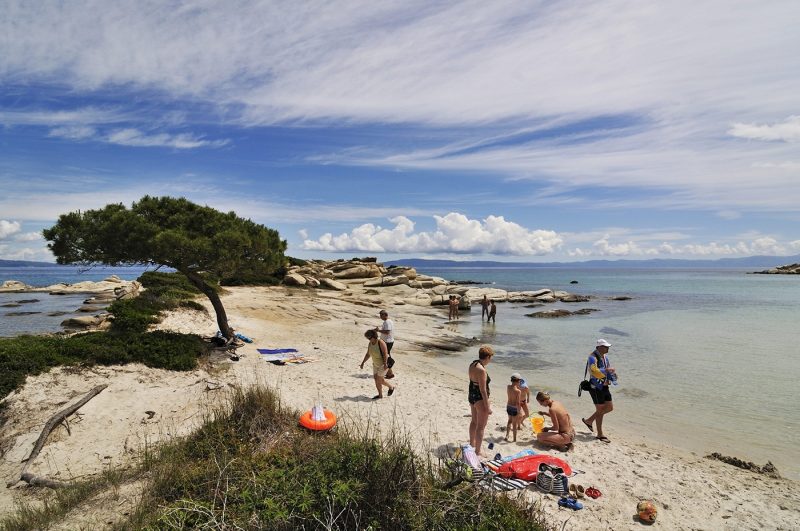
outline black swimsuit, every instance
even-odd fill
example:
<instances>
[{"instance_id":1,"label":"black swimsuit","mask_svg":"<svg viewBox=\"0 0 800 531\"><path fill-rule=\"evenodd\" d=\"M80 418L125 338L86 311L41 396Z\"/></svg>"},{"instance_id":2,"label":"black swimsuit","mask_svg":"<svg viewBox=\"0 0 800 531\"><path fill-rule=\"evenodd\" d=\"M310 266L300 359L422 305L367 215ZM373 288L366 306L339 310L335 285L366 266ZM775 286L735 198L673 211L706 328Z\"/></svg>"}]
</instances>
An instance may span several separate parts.
<instances>
[{"instance_id":1,"label":"black swimsuit","mask_svg":"<svg viewBox=\"0 0 800 531\"><path fill-rule=\"evenodd\" d=\"M478 383L470 380L469 384L468 397L469 403L473 404L483 399L483 397ZM487 396L489 393L489 384L491 380L487 372L486 388L487 390ZM480 362L480 360L475 360L470 364L470 368Z\"/></svg>"}]
</instances>

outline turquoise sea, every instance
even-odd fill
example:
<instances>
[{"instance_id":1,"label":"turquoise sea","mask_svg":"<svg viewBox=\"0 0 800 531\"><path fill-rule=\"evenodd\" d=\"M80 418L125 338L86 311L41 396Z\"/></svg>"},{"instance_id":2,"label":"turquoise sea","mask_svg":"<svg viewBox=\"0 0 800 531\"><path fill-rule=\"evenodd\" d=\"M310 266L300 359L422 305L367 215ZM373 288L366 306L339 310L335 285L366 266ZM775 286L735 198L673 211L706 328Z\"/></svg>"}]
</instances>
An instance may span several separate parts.
<instances>
[{"instance_id":1,"label":"turquoise sea","mask_svg":"<svg viewBox=\"0 0 800 531\"><path fill-rule=\"evenodd\" d=\"M76 311L89 296L85 294L50 295L46 292L27 293L0 293L0 337L53 332L61 330L60 323L67 318L78 315ZM98 267L87 270L72 266L54 266L35 267L0 267L0 284L7 280L16 280L35 287L42 287L60 283L67 283L71 284L86 281L100 281L112 275L116 275L125 280L132 280L138 278L146 268L142 267Z\"/></svg>"},{"instance_id":2,"label":"turquoise sea","mask_svg":"<svg viewBox=\"0 0 800 531\"><path fill-rule=\"evenodd\" d=\"M546 288L594 296L586 303L556 303L533 309L521 303L499 303L496 324L481 323L479 304L449 328L494 346L499 355L488 369L503 378L517 370L531 381L533 390L547 389L564 401L575 422L591 414L594 408L588 395L577 398L578 381L582 380L587 355L593 350L596 339L602 337L613 343L609 356L619 375L619 385L612 388L616 410L606 418L604 431L613 439L615 429L707 455L715 451L763 464L770 459L784 476L800 480L800 410L792 393L800 379L797 349L798 319L800 312L800 278L795 276L752 275L743 270L631 269L427 269L420 272L449 279L490 282L485 286L517 291ZM539 319L524 316L528 313L550 308L597 308L600 312L557 319ZM448 356L445 363L466 367L474 352ZM630 301L611 301L609 296L630 295Z\"/></svg>"}]
</instances>

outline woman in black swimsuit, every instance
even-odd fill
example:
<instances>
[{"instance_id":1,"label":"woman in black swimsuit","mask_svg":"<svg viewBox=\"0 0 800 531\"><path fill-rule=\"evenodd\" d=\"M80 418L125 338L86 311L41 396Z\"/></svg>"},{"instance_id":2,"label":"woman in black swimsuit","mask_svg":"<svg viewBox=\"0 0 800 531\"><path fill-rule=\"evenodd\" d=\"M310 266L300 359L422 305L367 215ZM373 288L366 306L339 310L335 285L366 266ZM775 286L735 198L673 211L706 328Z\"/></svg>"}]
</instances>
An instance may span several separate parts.
<instances>
[{"instance_id":1,"label":"woman in black swimsuit","mask_svg":"<svg viewBox=\"0 0 800 531\"><path fill-rule=\"evenodd\" d=\"M485 428L489 417L492 413L489 397L489 388L490 378L485 368L495 354L491 347L484 345L479 350L479 359L475 360L470 364L468 372L470 378L468 397L471 409L471 420L469 429L470 437L470 443L475 449L477 455L481 456L481 446Z\"/></svg>"}]
</instances>

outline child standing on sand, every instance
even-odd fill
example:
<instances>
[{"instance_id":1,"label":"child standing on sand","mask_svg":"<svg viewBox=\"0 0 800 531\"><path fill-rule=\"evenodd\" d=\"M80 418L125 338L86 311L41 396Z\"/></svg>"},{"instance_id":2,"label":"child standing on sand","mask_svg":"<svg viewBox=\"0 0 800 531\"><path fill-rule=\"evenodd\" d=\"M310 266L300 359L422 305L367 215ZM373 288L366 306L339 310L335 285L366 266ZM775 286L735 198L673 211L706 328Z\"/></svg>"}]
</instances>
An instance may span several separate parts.
<instances>
[{"instance_id":1,"label":"child standing on sand","mask_svg":"<svg viewBox=\"0 0 800 531\"><path fill-rule=\"evenodd\" d=\"M520 416L520 404L522 397L522 392L519 386L522 378L520 374L515 372L511 376L511 384L507 386L507 407L508 419L505 440L509 442L509 431L513 431L513 441L516 442Z\"/></svg>"}]
</instances>

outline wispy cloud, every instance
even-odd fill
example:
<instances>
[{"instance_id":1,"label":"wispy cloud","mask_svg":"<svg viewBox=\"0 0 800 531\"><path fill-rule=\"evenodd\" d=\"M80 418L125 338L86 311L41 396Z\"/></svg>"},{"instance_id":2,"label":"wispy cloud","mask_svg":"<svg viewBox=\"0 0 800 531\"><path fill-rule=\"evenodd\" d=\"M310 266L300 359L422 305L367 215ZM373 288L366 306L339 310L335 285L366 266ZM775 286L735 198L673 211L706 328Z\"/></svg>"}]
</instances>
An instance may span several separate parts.
<instances>
[{"instance_id":1,"label":"wispy cloud","mask_svg":"<svg viewBox=\"0 0 800 531\"><path fill-rule=\"evenodd\" d=\"M67 110L31 109L18 110L8 109L0 109L0 124L8 126L59 126L72 127L103 124L110 124L124 122L132 119L131 115L119 109L106 109L90 106ZM1 68L0 70L0 80L3 79Z\"/></svg>"},{"instance_id":2,"label":"wispy cloud","mask_svg":"<svg viewBox=\"0 0 800 531\"><path fill-rule=\"evenodd\" d=\"M89 140L99 142L135 147L163 147L177 149L216 148L226 146L231 142L227 139L213 140L208 140L202 137L189 133L170 134L166 133L147 133L135 128L116 129L104 134L93 127L82 125L73 125L71 126L63 126L51 129L48 136L70 140L81 141Z\"/></svg>"},{"instance_id":3,"label":"wispy cloud","mask_svg":"<svg viewBox=\"0 0 800 531\"><path fill-rule=\"evenodd\" d=\"M104 139L109 143L128 146L141 147L168 147L176 149L193 149L203 147L221 147L228 144L230 140L208 140L186 133L172 135L166 133L148 134L136 129L129 128L114 131L107 135Z\"/></svg>"}]
</instances>

